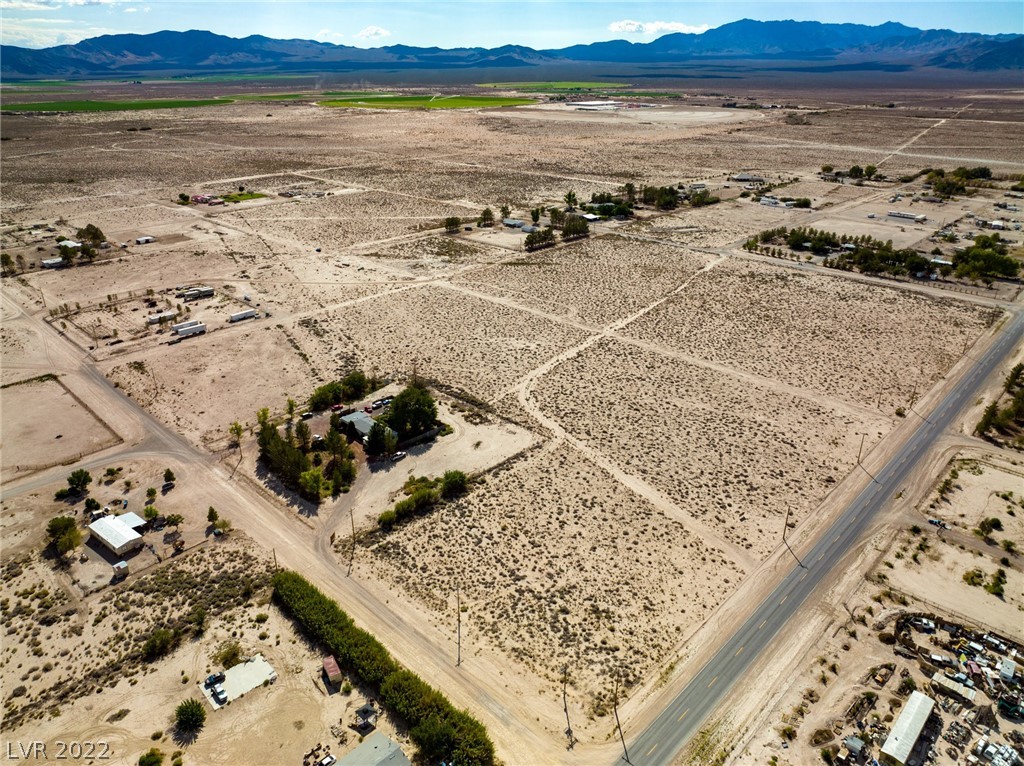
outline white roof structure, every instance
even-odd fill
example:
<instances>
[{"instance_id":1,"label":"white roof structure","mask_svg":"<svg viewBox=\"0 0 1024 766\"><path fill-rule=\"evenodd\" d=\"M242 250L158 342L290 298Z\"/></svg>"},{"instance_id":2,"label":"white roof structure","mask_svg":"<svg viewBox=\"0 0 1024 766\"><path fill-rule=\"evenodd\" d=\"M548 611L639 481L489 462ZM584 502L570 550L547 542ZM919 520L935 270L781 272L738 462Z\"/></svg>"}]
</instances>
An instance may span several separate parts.
<instances>
[{"instance_id":1,"label":"white roof structure","mask_svg":"<svg viewBox=\"0 0 1024 766\"><path fill-rule=\"evenodd\" d=\"M119 554L141 545L142 537L118 517L104 516L88 526L90 533L98 539L101 543L112 551Z\"/></svg>"},{"instance_id":2,"label":"white roof structure","mask_svg":"<svg viewBox=\"0 0 1024 766\"><path fill-rule=\"evenodd\" d=\"M892 729L881 750L882 755L890 757L901 765L906 763L934 707L934 700L921 692L913 691L908 701Z\"/></svg>"},{"instance_id":3,"label":"white roof structure","mask_svg":"<svg viewBox=\"0 0 1024 766\"><path fill-rule=\"evenodd\" d=\"M397 743L379 731L374 731L366 737L358 747L337 761L336 766L409 766L410 762Z\"/></svg>"},{"instance_id":4,"label":"white roof structure","mask_svg":"<svg viewBox=\"0 0 1024 766\"><path fill-rule=\"evenodd\" d=\"M116 517L117 521L123 522L125 524L130 528L134 530L146 526L147 522L136 514L132 512L127 512Z\"/></svg>"},{"instance_id":5,"label":"white roof structure","mask_svg":"<svg viewBox=\"0 0 1024 766\"><path fill-rule=\"evenodd\" d=\"M976 696L976 690L949 678L942 673L936 672L931 679L932 683L943 688L948 693L954 694L974 704Z\"/></svg>"}]
</instances>

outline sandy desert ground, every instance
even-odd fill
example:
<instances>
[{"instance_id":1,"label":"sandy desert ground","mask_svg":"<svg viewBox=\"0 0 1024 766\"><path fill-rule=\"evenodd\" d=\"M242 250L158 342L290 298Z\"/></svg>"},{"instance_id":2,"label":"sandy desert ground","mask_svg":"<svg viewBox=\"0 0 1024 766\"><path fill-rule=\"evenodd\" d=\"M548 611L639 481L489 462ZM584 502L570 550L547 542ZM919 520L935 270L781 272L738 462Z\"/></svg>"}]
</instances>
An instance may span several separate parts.
<instances>
[{"instance_id":1,"label":"sandy desert ground","mask_svg":"<svg viewBox=\"0 0 1024 766\"><path fill-rule=\"evenodd\" d=\"M458 681L463 700L480 684L511 709L532 703L514 693L541 677L546 690L570 666L572 705L596 717L579 730L593 748L606 745L608 676L621 672L631 689L658 679L683 646L777 548L786 519L798 531L826 523L816 510L856 467L859 453L884 448L904 409L927 394L1010 307L996 297L953 297L927 285L906 286L751 256L731 249L758 231L883 204L894 184L835 185L816 180L821 165L876 164L890 176L977 159L1001 173L1022 171L1019 123L988 124L937 106L891 110L830 107L756 114L681 106L659 107L650 121L542 108L425 113L322 109L313 105L264 102L180 111L4 117L2 245L28 269L4 283L4 384L79 360L184 439L176 456L255 475L250 436L240 464L224 438L234 419L250 426L260 406L274 410L357 367L400 383L414 372L445 392L445 408L476 407L490 422L477 434L459 421L454 461L469 442L493 440L472 466L483 482L441 512L377 537L373 518L398 489L398 480L361 473L362 485L307 524L310 543L352 505L364 531L361 572L373 578L381 612L434 626L419 639L429 649L448 625L456 586L465 598L467 635L486 657L502 657L502 671ZM787 192L813 198L815 212L766 208L743 198L602 227L600 237L531 254L521 251L522 234L441 233L442 218L459 215L468 226L486 205L526 219L531 208L561 205L564 193L618 192L625 182L657 185L704 181L718 191L743 169L794 180ZM146 293L174 304L174 287L202 283L214 287L217 297L188 308L211 323L209 333L172 346L144 324ZM91 265L43 272L32 265L89 222L118 244ZM309 734L293 726L283 700L237 713L236 724L279 735L289 759ZM30 461L31 412L4 389L4 467ZM40 544L53 490L11 510L21 556ZM175 203L179 193L230 192L241 187L268 196L219 208ZM498 708L476 711L493 732L500 754L525 752ZM190 645L152 675L195 674L204 652ZM192 487L185 535L202 538L202 489ZM546 733L530 752L547 763L572 757ZM95 423L63 430L90 449L103 449ZM108 711L73 706L83 731L102 724ZM314 719L317 697L295 679L296 703ZM190 750L204 762L233 762L206 741ZM258 308L261 318L234 325L225 316L243 304ZM915 589L917 573L901 561L890 576ZM36 340L45 333L68 350L58 361ZM134 712L119 735L141 748ZM52 589L45 566L35 557L28 572ZM404 471L445 466L413 455ZM970 553L950 549L943 558L955 570ZM379 618L368 608L359 615L371 629ZM131 244L144 233L158 238L152 245Z\"/></svg>"}]
</instances>

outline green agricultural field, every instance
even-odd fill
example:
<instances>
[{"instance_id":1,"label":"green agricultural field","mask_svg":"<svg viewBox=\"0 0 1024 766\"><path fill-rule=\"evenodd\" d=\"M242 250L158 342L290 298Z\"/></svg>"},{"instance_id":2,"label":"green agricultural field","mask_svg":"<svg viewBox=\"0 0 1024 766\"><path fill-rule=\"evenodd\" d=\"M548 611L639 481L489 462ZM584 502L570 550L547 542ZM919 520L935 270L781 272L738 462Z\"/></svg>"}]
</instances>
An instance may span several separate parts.
<instances>
[{"instance_id":1,"label":"green agricultural field","mask_svg":"<svg viewBox=\"0 0 1024 766\"><path fill-rule=\"evenodd\" d=\"M121 102L113 101L94 101L88 100L43 102L0 105L3 110L18 111L54 111L77 112L128 111L142 110L183 108L218 105L233 103L228 99L201 99L197 100L177 99L163 99L161 100L145 100Z\"/></svg>"},{"instance_id":2,"label":"green agricultural field","mask_svg":"<svg viewBox=\"0 0 1024 766\"><path fill-rule=\"evenodd\" d=\"M268 195L255 192L241 192L231 194L223 195L222 198L225 202L236 203L248 200L264 198Z\"/></svg>"},{"instance_id":3,"label":"green agricultural field","mask_svg":"<svg viewBox=\"0 0 1024 766\"><path fill-rule=\"evenodd\" d=\"M320 101L320 105L332 107L412 109L418 108L431 109L482 108L527 105L535 103L535 99L470 96L404 96L370 95L365 94L361 96Z\"/></svg>"},{"instance_id":4,"label":"green agricultural field","mask_svg":"<svg viewBox=\"0 0 1024 766\"><path fill-rule=\"evenodd\" d=\"M393 94L358 91L328 91L324 92L312 91L303 93L269 94L252 94L232 97L241 100L266 101L289 100L320 100L328 97L333 98L344 98L359 97L368 98L384 96L390 98Z\"/></svg>"},{"instance_id":5,"label":"green agricultural field","mask_svg":"<svg viewBox=\"0 0 1024 766\"><path fill-rule=\"evenodd\" d=\"M492 88L513 89L530 92L562 92L569 91L618 89L630 87L628 83L602 82L546 81L524 82L490 83L479 84L479 87Z\"/></svg>"}]
</instances>

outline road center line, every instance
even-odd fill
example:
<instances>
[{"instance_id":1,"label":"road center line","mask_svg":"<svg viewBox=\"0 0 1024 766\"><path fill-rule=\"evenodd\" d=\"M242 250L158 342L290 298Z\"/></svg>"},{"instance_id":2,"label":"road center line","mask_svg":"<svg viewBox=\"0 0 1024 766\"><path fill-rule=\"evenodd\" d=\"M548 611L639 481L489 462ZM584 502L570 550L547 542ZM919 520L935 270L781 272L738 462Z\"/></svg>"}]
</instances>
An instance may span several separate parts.
<instances>
[{"instance_id":1,"label":"road center line","mask_svg":"<svg viewBox=\"0 0 1024 766\"><path fill-rule=\"evenodd\" d=\"M649 756L657 749L658 745L656 743L655 745L651 747L649 751L645 755Z\"/></svg>"},{"instance_id":2,"label":"road center line","mask_svg":"<svg viewBox=\"0 0 1024 766\"><path fill-rule=\"evenodd\" d=\"M716 682L719 676L716 675L706 687L710 689Z\"/></svg>"},{"instance_id":3,"label":"road center line","mask_svg":"<svg viewBox=\"0 0 1024 766\"><path fill-rule=\"evenodd\" d=\"M690 708L688 708L678 717L677 722L681 722L688 714L690 710Z\"/></svg>"},{"instance_id":4,"label":"road center line","mask_svg":"<svg viewBox=\"0 0 1024 766\"><path fill-rule=\"evenodd\" d=\"M734 657L739 656L740 653L744 650L744 646L740 646L737 650L734 655Z\"/></svg>"}]
</instances>

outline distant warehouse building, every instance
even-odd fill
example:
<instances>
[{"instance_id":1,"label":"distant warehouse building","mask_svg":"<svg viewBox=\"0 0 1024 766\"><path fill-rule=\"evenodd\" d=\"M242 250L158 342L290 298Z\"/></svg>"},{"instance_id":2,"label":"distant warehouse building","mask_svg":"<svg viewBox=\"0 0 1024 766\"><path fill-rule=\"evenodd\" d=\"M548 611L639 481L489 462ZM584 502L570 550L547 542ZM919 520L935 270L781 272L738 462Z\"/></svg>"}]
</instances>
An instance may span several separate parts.
<instances>
[{"instance_id":1,"label":"distant warehouse building","mask_svg":"<svg viewBox=\"0 0 1024 766\"><path fill-rule=\"evenodd\" d=\"M177 316L177 312L173 310L168 310L154 314L152 314L147 316L147 323L151 325L173 320Z\"/></svg>"},{"instance_id":2,"label":"distant warehouse building","mask_svg":"<svg viewBox=\"0 0 1024 766\"><path fill-rule=\"evenodd\" d=\"M92 536L105 547L115 554L120 556L127 552L143 547L143 537L120 517L105 516L90 524L88 528Z\"/></svg>"},{"instance_id":3,"label":"distant warehouse building","mask_svg":"<svg viewBox=\"0 0 1024 766\"><path fill-rule=\"evenodd\" d=\"M934 708L934 700L921 692L913 691L881 749L881 763L903 766L908 762L916 744Z\"/></svg>"}]
</instances>

